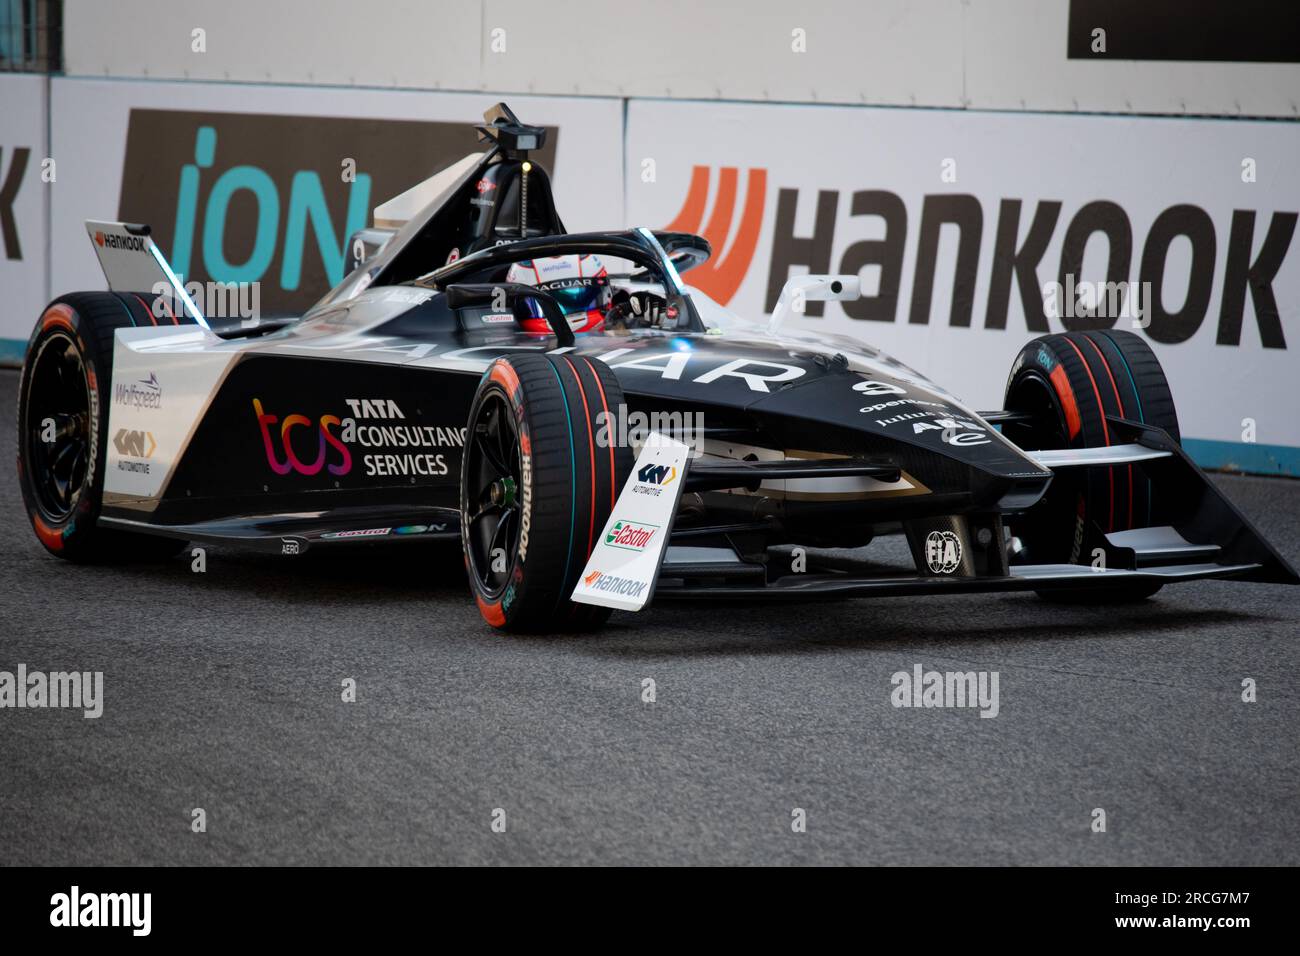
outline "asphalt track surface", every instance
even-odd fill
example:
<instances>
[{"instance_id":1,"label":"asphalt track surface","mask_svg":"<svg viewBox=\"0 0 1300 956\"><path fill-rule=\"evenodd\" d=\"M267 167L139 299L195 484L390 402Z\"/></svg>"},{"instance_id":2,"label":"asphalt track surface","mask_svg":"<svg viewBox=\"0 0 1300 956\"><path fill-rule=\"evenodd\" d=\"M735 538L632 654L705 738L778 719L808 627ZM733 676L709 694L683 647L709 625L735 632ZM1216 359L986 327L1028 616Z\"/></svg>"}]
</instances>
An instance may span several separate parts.
<instances>
[{"instance_id":1,"label":"asphalt track surface","mask_svg":"<svg viewBox=\"0 0 1300 956\"><path fill-rule=\"evenodd\" d=\"M458 553L420 548L291 559L208 549L206 574L192 573L187 557L156 566L75 567L47 555L32 536L10 464L0 470L0 669L104 671L104 715L96 721L71 710L0 710L0 860L8 864L1300 864L1300 589L1209 581L1169 588L1136 610L1051 606L1028 595L904 598L784 607L670 605L618 616L599 636L517 638L492 634L468 598ZM919 664L931 670L998 671L1000 713L892 707L890 675ZM1221 486L1293 562L1300 561L1300 481L1220 476ZM12 455L17 374L0 372L0 446ZM1244 677L1257 681L1258 702L1241 702ZM341 681L357 680L357 702L341 701ZM1107 832L1092 833L1093 808L1107 811ZM207 832L191 832L194 807L206 810ZM792 832L792 809L806 810L807 832ZM642 679L655 680L657 702L642 702ZM505 833L491 829L495 809L505 810Z\"/></svg>"}]
</instances>

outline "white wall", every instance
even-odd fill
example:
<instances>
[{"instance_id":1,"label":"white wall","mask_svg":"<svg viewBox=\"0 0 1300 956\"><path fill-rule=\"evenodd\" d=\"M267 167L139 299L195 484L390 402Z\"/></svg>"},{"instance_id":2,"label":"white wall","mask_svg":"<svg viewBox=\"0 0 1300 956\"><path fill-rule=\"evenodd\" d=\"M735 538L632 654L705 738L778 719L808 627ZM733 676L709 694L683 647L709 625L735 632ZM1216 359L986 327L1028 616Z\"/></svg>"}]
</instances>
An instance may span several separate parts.
<instances>
[{"instance_id":1,"label":"white wall","mask_svg":"<svg viewBox=\"0 0 1300 956\"><path fill-rule=\"evenodd\" d=\"M66 70L69 75L193 79L528 93L1061 111L1274 116L1300 116L1300 64L1070 60L1066 56L1067 0L833 0L801 5L779 0L600 0L435 0L276 0L113 0L66 0L65 9ZM206 52L193 52L192 32L206 30ZM791 50L794 30L805 31L806 53ZM495 30L504 30L504 51L492 45Z\"/></svg>"}]
</instances>

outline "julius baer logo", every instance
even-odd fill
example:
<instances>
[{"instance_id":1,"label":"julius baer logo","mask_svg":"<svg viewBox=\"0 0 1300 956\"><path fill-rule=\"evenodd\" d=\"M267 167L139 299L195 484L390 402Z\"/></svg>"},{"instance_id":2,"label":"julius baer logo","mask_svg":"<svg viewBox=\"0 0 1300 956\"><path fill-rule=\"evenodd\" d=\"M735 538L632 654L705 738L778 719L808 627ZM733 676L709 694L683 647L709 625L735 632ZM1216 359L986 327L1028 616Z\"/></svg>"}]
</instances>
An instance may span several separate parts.
<instances>
[{"instance_id":1,"label":"julius baer logo","mask_svg":"<svg viewBox=\"0 0 1300 956\"><path fill-rule=\"evenodd\" d=\"M261 308L286 311L305 309L344 276L349 236L366 225L372 206L422 180L428 172L473 150L473 131L458 124L373 119L132 109L118 216L125 221L150 223L160 247L182 280L236 284L258 283Z\"/></svg>"},{"instance_id":2,"label":"julius baer logo","mask_svg":"<svg viewBox=\"0 0 1300 956\"><path fill-rule=\"evenodd\" d=\"M1300 214L1293 210L1239 208L1213 214L1187 197L1173 197L1142 233L1138 214L1115 197L1100 197L1072 208L1053 199L949 192L916 196L873 187L845 193L807 183L777 189L764 306L771 313L789 276L800 273L878 274L877 292L837 305L851 319L920 324L943 321L944 303L932 301L940 269L951 275L952 296L946 311L949 326L1006 331L1017 294L1029 332L1050 332L1049 319L1067 329L1136 328L1155 342L1174 344L1198 335L1213 338L1216 345L1236 347L1256 334L1263 349L1287 348L1274 283L1287 258ZM695 165L682 207L667 230L701 233L722 253L690 271L691 284L725 305L735 296L755 260L769 205L768 170L749 169L742 189L739 168ZM1105 281L1082 282L1084 252L1108 247ZM1135 280L1144 293L1140 319L1129 320L1135 303L1124 300ZM906 255L913 264L910 304L900 297ZM956 255L941 250L941 235L956 234ZM808 301L805 315L823 317L825 302ZM1059 257L1046 255L1055 238L1059 240Z\"/></svg>"}]
</instances>

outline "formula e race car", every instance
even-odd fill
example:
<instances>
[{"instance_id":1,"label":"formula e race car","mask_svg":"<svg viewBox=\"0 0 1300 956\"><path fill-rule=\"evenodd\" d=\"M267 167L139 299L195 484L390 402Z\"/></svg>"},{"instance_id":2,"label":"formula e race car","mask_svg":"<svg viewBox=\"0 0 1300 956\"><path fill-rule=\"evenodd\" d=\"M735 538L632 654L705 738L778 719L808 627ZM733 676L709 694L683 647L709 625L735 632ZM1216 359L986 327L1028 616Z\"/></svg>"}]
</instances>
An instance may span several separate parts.
<instances>
[{"instance_id":1,"label":"formula e race car","mask_svg":"<svg viewBox=\"0 0 1300 956\"><path fill-rule=\"evenodd\" d=\"M761 600L1028 590L1056 600L1123 601L1145 598L1169 583L1215 577L1294 585L1296 573L1181 450L1175 406L1157 358L1138 335L1116 329L1044 335L1029 342L1012 361L1003 410L976 413L919 373L855 340L781 329L797 301L858 297L857 276L804 276L790 279L769 322L758 324L733 315L681 278L711 254L704 238L646 228L570 234L560 222L546 172L528 158L546 136L498 104L478 129L486 145L403 195L397 227L364 229L351 241L354 269L301 317L247 323L204 316L141 225L87 224L112 291L64 294L42 313L29 344L20 386L18 463L23 497L38 539L51 553L74 561L165 558L194 542L215 542L296 555L317 549L450 538L462 542L470 589L487 623L502 629L567 630L597 626L615 609L641 610L654 598ZM911 567L882 567L868 546L877 538L902 535ZM606 321L574 334L573 299L599 293ZM549 283L537 263L578 259L579 269Z\"/></svg>"}]
</instances>

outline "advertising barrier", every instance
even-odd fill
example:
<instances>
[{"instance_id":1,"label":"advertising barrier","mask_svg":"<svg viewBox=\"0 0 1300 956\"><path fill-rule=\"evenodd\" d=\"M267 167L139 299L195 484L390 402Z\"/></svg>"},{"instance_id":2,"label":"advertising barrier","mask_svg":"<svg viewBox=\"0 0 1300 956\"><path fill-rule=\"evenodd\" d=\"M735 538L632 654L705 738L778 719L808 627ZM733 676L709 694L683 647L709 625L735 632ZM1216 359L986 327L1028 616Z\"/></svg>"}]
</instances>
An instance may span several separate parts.
<instances>
[{"instance_id":1,"label":"advertising barrier","mask_svg":"<svg viewBox=\"0 0 1300 956\"><path fill-rule=\"evenodd\" d=\"M159 246L186 282L258 283L261 310L268 315L304 309L342 277L348 236L370 222L373 208L464 156L486 148L477 142L471 123L497 100L491 95L64 79L52 81L52 142L59 161L60 187L52 196L52 291L102 287L103 280L81 222L89 218L148 223ZM569 229L617 227L622 212L621 141L622 110L620 101L513 96L510 103L528 122L548 126L550 137L538 160L552 169L555 198Z\"/></svg>"},{"instance_id":2,"label":"advertising barrier","mask_svg":"<svg viewBox=\"0 0 1300 956\"><path fill-rule=\"evenodd\" d=\"M49 81L42 75L0 75L0 206L0 288L4 294L4 307L0 312L0 364L19 364L35 319L46 302L47 261L46 224L49 191L57 186L58 167L50 165L46 133L46 93Z\"/></svg>"},{"instance_id":3,"label":"advertising barrier","mask_svg":"<svg viewBox=\"0 0 1300 956\"><path fill-rule=\"evenodd\" d=\"M540 161L552 170L556 203L569 230L645 225L702 232L714 243L714 258L686 278L733 310L756 320L770 315L785 279L812 271L859 274L865 297L853 302L811 302L790 324L843 333L888 350L982 408L999 408L1009 363L1025 340L1048 330L1130 327L1151 342L1170 377L1188 448L1203 465L1300 475L1296 336L1300 273L1295 233L1300 203L1300 123L1281 122L610 99L511 95L508 100L522 117L551 131ZM34 317L54 293L104 287L83 219L144 222L185 281L256 284L262 314L301 310L343 275L347 236L369 221L374 207L479 146L469 125L500 95L212 83L0 76L5 121L0 144L0 262L8 303L0 329L0 362L17 363Z\"/></svg>"},{"instance_id":4,"label":"advertising barrier","mask_svg":"<svg viewBox=\"0 0 1300 956\"><path fill-rule=\"evenodd\" d=\"M810 302L790 325L848 334L880 347L944 383L977 408L999 408L1012 358L1027 339L1050 330L1130 327L1149 340L1169 376L1189 449L1205 465L1300 474L1300 329L1300 245L1295 236L1300 190L1294 171L1300 152L1300 124L1292 123L637 101L629 105L626 154L628 222L702 232L714 245L713 261L684 277L732 309L755 320L770 313L787 278L808 272L860 274L864 296L856 302Z\"/></svg>"}]
</instances>

